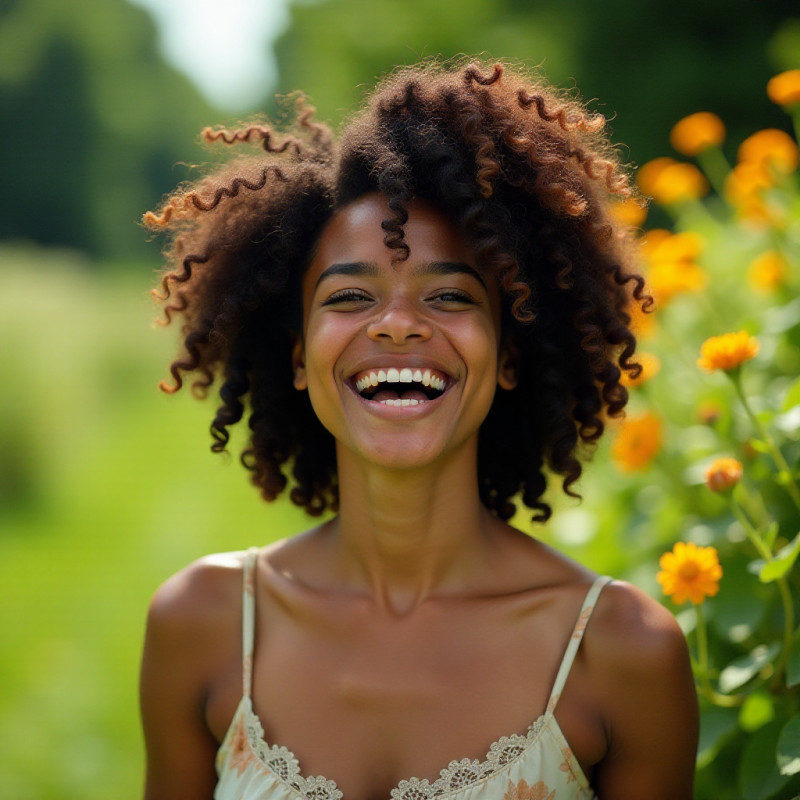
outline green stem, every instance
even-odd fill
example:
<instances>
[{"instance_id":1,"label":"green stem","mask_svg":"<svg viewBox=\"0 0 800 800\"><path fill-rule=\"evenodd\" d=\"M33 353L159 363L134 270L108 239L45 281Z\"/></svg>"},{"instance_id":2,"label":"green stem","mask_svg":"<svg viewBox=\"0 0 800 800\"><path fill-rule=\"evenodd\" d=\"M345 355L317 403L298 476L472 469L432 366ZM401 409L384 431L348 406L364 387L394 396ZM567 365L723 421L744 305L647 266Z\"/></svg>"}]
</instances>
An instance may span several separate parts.
<instances>
[{"instance_id":1,"label":"green stem","mask_svg":"<svg viewBox=\"0 0 800 800\"><path fill-rule=\"evenodd\" d=\"M731 496L731 506L735 516L745 531L748 537L762 558L768 560L772 558L772 553L770 549L766 544L759 533L750 521L737 501Z\"/></svg>"},{"instance_id":2,"label":"green stem","mask_svg":"<svg viewBox=\"0 0 800 800\"><path fill-rule=\"evenodd\" d=\"M781 655L775 667L775 671L772 681L773 688L777 688L780 684L787 665L792 644L795 623L793 603L790 590L785 576L780 578L776 582L778 585L784 612L784 626L783 643Z\"/></svg>"},{"instance_id":3,"label":"green stem","mask_svg":"<svg viewBox=\"0 0 800 800\"><path fill-rule=\"evenodd\" d=\"M775 465L786 477L785 487L798 509L800 509L800 492L792 474L791 470L782 453L767 430L766 430L752 410L742 387L739 370L735 369L727 373L731 379L741 403L751 423L761 438L766 444Z\"/></svg>"},{"instance_id":4,"label":"green stem","mask_svg":"<svg viewBox=\"0 0 800 800\"><path fill-rule=\"evenodd\" d=\"M733 707L741 705L744 699L743 695L725 695L718 692L714 689L709 678L709 666L707 632L701 603L694 606L697 619L696 632L700 686L703 696L713 704L723 707Z\"/></svg>"},{"instance_id":5,"label":"green stem","mask_svg":"<svg viewBox=\"0 0 800 800\"><path fill-rule=\"evenodd\" d=\"M790 590L785 576L776 580L781 598L783 608L784 626L781 654L775 666L771 682L771 686L775 689L779 686L788 661L793 639L795 621L793 603ZM772 559L772 553L757 531L747 518L743 510L732 496L731 505L735 515L758 552L766 560Z\"/></svg>"},{"instance_id":6,"label":"green stem","mask_svg":"<svg viewBox=\"0 0 800 800\"><path fill-rule=\"evenodd\" d=\"M800 143L800 102L797 102L788 108L787 110L791 109L790 114L793 122L796 140Z\"/></svg>"},{"instance_id":7,"label":"green stem","mask_svg":"<svg viewBox=\"0 0 800 800\"><path fill-rule=\"evenodd\" d=\"M731 166L719 146L715 146L709 148L701 153L697 154L697 160L702 169L718 196L724 198L724 185L727 177L731 170Z\"/></svg>"}]
</instances>

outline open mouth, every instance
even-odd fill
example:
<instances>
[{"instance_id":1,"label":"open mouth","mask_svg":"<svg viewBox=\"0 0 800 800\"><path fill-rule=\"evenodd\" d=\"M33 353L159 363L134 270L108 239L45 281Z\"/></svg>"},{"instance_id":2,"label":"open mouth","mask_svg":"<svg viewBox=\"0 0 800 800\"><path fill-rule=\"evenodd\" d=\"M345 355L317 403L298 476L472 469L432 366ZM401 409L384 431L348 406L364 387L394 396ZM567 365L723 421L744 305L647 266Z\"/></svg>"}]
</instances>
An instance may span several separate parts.
<instances>
[{"instance_id":1,"label":"open mouth","mask_svg":"<svg viewBox=\"0 0 800 800\"><path fill-rule=\"evenodd\" d=\"M355 375L352 380L358 394L364 399L394 406L408 406L417 405L437 399L445 392L449 384L449 377L438 370L413 368L387 368L366 370Z\"/></svg>"}]
</instances>

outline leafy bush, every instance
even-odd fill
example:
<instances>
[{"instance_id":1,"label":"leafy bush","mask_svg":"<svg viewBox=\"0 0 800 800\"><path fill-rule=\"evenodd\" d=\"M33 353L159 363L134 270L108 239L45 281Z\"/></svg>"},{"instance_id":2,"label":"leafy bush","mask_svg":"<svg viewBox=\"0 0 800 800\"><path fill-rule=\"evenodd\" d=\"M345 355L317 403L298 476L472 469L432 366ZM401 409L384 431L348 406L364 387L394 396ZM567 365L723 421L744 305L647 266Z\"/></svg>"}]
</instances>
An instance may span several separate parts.
<instances>
[{"instance_id":1,"label":"leafy bush","mask_svg":"<svg viewBox=\"0 0 800 800\"><path fill-rule=\"evenodd\" d=\"M636 180L671 227L645 231L641 245L646 274L658 310L652 315L634 314L642 345L642 376L633 382L630 414L617 428L608 453L635 511L627 514L629 531L648 532L625 566L652 586L654 547L676 546L661 557L658 577L689 640L701 706L701 740L698 758L698 798L762 800L800 795L800 630L797 626L800 541L800 217L797 142L782 129L756 131L739 145L737 163L730 165L723 152L725 123L710 112L700 112L677 122L670 137L673 148L694 161L659 158L641 167ZM800 69L773 78L767 92L800 125ZM631 201L618 209L632 225L642 225L646 211Z\"/></svg>"}]
</instances>

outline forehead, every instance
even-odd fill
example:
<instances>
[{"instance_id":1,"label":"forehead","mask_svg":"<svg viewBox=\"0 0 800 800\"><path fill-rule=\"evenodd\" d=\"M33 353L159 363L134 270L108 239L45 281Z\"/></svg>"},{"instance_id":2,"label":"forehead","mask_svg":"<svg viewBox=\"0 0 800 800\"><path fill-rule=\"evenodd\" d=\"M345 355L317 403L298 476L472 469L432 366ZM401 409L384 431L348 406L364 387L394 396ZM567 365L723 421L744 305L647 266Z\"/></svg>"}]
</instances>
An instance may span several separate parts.
<instances>
[{"instance_id":1,"label":"forehead","mask_svg":"<svg viewBox=\"0 0 800 800\"><path fill-rule=\"evenodd\" d=\"M336 212L328 222L319 236L308 273L319 272L334 262L359 261L378 264L390 264L393 251L384 244L385 232L380 223L394 216L382 194L370 193L356 200ZM407 205L409 217L404 226L404 241L410 247L410 262L419 263L448 260L474 264L474 256L471 243L442 212L426 202L416 199Z\"/></svg>"}]
</instances>

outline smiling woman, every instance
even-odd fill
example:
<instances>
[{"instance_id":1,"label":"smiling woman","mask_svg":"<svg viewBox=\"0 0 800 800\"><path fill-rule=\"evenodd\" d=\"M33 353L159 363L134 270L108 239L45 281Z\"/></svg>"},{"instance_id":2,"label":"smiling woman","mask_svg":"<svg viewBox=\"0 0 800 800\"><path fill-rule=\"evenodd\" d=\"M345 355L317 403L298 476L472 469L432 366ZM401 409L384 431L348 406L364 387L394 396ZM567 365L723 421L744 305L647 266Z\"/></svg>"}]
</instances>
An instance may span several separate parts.
<instances>
[{"instance_id":1,"label":"smiling woman","mask_svg":"<svg viewBox=\"0 0 800 800\"><path fill-rule=\"evenodd\" d=\"M602 132L604 121L518 71L498 65L428 65L399 71L381 84L336 139L300 100L296 131L281 135L265 124L234 131L206 129L207 140L262 147L173 196L145 222L172 235L161 293L167 320L182 315L185 352L171 365L174 392L191 371L202 394L219 378L221 403L211 427L215 451L226 448L229 427L247 414L252 438L242 460L268 501L285 491L311 514L336 510L331 520L272 547L207 557L169 579L152 600L142 672L142 708L148 756L146 798L247 798L512 800L690 798L697 729L695 695L683 637L669 613L633 587L594 574L506 524L517 496L543 522L552 511L542 498L549 475L559 475L568 493L581 472L580 456L628 401L621 371L637 376L629 309L649 302L631 265L632 238L610 215L611 197L632 192Z\"/></svg>"}]
</instances>

